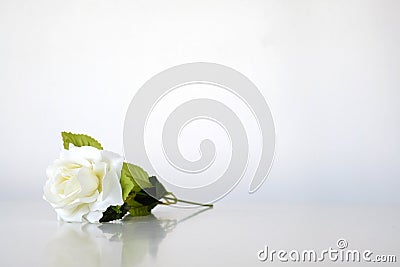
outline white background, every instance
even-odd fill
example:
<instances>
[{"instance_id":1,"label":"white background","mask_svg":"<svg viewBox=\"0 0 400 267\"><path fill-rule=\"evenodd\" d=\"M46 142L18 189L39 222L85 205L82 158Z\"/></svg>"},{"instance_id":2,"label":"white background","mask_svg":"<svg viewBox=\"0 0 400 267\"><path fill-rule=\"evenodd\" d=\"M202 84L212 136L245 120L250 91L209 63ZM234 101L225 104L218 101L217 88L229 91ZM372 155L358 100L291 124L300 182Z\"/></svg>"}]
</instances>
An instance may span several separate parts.
<instances>
[{"instance_id":1,"label":"white background","mask_svg":"<svg viewBox=\"0 0 400 267\"><path fill-rule=\"evenodd\" d=\"M65 130L90 134L100 140L106 149L122 153L122 135L125 113L132 97L144 82L160 71L178 64L199 61L215 62L232 67L250 78L258 87L268 102L276 123L277 145L275 162L267 180L256 194L249 196L246 191L249 181L245 181L223 201L240 201L328 203L400 203L400 107L399 103L400 91L400 1L143 1L61 1L57 0L25 1L1 1L0 7L0 200L41 199L46 167L57 157L62 145L60 132Z\"/></svg>"}]
</instances>

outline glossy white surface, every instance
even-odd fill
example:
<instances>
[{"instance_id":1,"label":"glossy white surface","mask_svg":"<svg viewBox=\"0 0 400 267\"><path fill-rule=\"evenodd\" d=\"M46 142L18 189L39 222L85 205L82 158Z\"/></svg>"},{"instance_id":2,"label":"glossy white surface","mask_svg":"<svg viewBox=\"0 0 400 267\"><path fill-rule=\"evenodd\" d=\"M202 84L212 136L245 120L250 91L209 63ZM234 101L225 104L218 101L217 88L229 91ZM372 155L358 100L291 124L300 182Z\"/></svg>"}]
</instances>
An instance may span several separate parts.
<instances>
[{"instance_id":1,"label":"glossy white surface","mask_svg":"<svg viewBox=\"0 0 400 267\"><path fill-rule=\"evenodd\" d=\"M397 255L397 262L400 256L400 231L399 226L400 218L398 206L309 206L254 204L242 205L231 203L217 203L216 207L202 212L198 209L179 209L167 207L156 208L153 215L146 217L125 219L122 223L94 224L66 223L57 222L53 211L45 202L31 203L3 203L1 205L1 249L0 266L180 266L258 266L283 265L306 266L310 263L300 263L260 262L257 258L257 252L267 245L272 249L298 250L309 249L321 250L336 246L338 238L345 238L349 245L348 249L371 250L378 254L386 254ZM312 264L320 266L333 264L329 262ZM386 263L387 266L396 266L398 263ZM354 262L347 265L353 266Z\"/></svg>"}]
</instances>

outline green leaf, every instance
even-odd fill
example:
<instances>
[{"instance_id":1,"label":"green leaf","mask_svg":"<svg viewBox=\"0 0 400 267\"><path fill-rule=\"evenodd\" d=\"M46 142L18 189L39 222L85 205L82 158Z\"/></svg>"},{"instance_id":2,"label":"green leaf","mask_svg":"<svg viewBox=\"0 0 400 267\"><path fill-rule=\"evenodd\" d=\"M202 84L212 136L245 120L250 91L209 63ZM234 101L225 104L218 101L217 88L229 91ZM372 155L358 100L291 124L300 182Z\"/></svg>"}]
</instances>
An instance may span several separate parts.
<instances>
[{"instance_id":1,"label":"green leaf","mask_svg":"<svg viewBox=\"0 0 400 267\"><path fill-rule=\"evenodd\" d=\"M147 207L149 206L142 206L140 207L134 207L129 210L129 214L132 216L146 216L151 214L151 210L152 208Z\"/></svg>"},{"instance_id":2,"label":"green leaf","mask_svg":"<svg viewBox=\"0 0 400 267\"><path fill-rule=\"evenodd\" d=\"M138 191L143 188L148 188L153 186L149 179L149 176L147 172L145 171L140 167L136 165L128 163L124 163L126 167L125 168L132 178L135 185L139 186L140 188Z\"/></svg>"},{"instance_id":3,"label":"green leaf","mask_svg":"<svg viewBox=\"0 0 400 267\"><path fill-rule=\"evenodd\" d=\"M131 192L135 192L135 193L139 192L142 188L145 188L152 187L152 183L149 180L148 174L140 167L133 164L131 164L124 162L123 165L121 172L121 176L120 180L122 191L122 195L124 202L128 196Z\"/></svg>"},{"instance_id":4,"label":"green leaf","mask_svg":"<svg viewBox=\"0 0 400 267\"><path fill-rule=\"evenodd\" d=\"M130 208L129 212L131 216L142 216L149 215L152 209L163 202L158 201L168 193L163 185L159 182L155 176L149 177L149 179L153 187L142 189L138 192L132 191L127 198L126 202Z\"/></svg>"},{"instance_id":5,"label":"green leaf","mask_svg":"<svg viewBox=\"0 0 400 267\"><path fill-rule=\"evenodd\" d=\"M125 201L128 196L135 187L135 191L140 191L140 187L135 183L131 174L128 168L127 163L124 162L123 165L121 172L120 182L122 190L122 197L124 201Z\"/></svg>"},{"instance_id":6,"label":"green leaf","mask_svg":"<svg viewBox=\"0 0 400 267\"><path fill-rule=\"evenodd\" d=\"M149 177L147 172L140 167L136 165L124 162L122 167L120 180L122 191L122 196L126 206L131 216L142 216L149 215L154 207L161 203L159 200L168 193L163 185L159 182L155 176ZM111 217L116 218L118 211L113 210Z\"/></svg>"},{"instance_id":7,"label":"green leaf","mask_svg":"<svg viewBox=\"0 0 400 267\"><path fill-rule=\"evenodd\" d=\"M152 202L146 205L142 204L144 203L139 203L136 199L136 193L135 196L131 195L129 199L127 200L127 204L129 207L129 214L132 216L143 216L148 215L151 213L151 209L155 207L158 203L152 203L154 202L154 198Z\"/></svg>"},{"instance_id":8,"label":"green leaf","mask_svg":"<svg viewBox=\"0 0 400 267\"><path fill-rule=\"evenodd\" d=\"M158 200L165 196L168 193L164 186L163 186L155 176L151 176L153 177L149 177L149 181L151 182L152 186L153 187L146 190L146 191L153 196Z\"/></svg>"},{"instance_id":9,"label":"green leaf","mask_svg":"<svg viewBox=\"0 0 400 267\"><path fill-rule=\"evenodd\" d=\"M126 215L129 210L129 206L125 203L121 206L112 206L108 207L106 211L103 212L103 215L102 218L98 221L103 222L107 222L121 219Z\"/></svg>"},{"instance_id":10,"label":"green leaf","mask_svg":"<svg viewBox=\"0 0 400 267\"><path fill-rule=\"evenodd\" d=\"M99 142L93 138L87 135L81 134L75 134L68 132L61 132L62 136L64 149L69 149L69 144L73 144L73 145L78 147L85 146L90 146L102 150L103 148Z\"/></svg>"}]
</instances>

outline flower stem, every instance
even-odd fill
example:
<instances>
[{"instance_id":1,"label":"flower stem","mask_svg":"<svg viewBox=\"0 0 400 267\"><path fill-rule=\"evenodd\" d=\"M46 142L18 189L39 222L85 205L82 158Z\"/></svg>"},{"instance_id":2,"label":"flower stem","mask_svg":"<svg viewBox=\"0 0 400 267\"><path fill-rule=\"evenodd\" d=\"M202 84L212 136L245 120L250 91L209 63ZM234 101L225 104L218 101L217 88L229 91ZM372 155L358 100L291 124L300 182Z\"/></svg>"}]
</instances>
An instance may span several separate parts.
<instances>
[{"instance_id":1,"label":"flower stem","mask_svg":"<svg viewBox=\"0 0 400 267\"><path fill-rule=\"evenodd\" d=\"M173 196L172 197L164 196L163 199L167 200L167 205L172 204L176 204L178 202L200 206L209 207L213 207L213 204L207 204L201 203L190 201L178 199L177 200L176 196L171 193L168 193ZM171 201L173 202L170 202Z\"/></svg>"}]
</instances>

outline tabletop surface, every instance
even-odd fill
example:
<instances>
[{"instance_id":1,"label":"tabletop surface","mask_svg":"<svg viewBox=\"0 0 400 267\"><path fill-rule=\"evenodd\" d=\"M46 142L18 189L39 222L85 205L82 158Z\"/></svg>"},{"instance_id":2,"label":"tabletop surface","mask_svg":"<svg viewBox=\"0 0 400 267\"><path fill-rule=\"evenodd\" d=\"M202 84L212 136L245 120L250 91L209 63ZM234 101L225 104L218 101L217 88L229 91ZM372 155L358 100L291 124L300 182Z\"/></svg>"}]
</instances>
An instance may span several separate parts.
<instances>
[{"instance_id":1,"label":"tabletop surface","mask_svg":"<svg viewBox=\"0 0 400 267\"><path fill-rule=\"evenodd\" d=\"M347 249L363 251L370 250L376 255L395 255L397 263L387 263L387 266L397 266L400 256L399 206L333 205L290 205L219 203L212 209L187 209L167 207L157 207L152 215L143 217L125 218L121 223L90 224L86 223L64 223L56 221L56 215L49 205L43 202L19 203L5 202L1 203L1 239L2 244L0 266L175 266L246 266L281 265L305 266L310 263L292 261L282 262L277 256L265 258L265 251L280 250L293 251L315 250L317 254L326 249L338 249L339 239L346 244ZM333 262L326 258L322 261L312 264L322 266L343 262ZM351 267L355 263L348 263Z\"/></svg>"}]
</instances>

